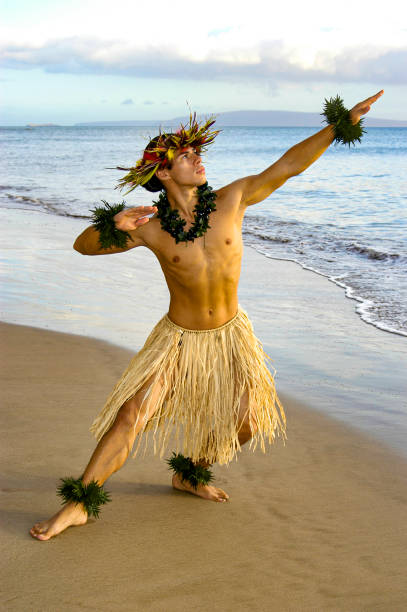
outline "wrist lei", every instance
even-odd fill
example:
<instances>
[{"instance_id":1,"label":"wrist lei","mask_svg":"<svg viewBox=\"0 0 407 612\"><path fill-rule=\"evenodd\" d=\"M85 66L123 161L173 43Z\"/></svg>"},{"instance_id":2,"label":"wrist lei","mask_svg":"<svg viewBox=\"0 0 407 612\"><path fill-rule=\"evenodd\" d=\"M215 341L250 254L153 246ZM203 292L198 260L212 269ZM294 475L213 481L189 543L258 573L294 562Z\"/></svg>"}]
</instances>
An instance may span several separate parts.
<instances>
[{"instance_id":1,"label":"wrist lei","mask_svg":"<svg viewBox=\"0 0 407 612\"><path fill-rule=\"evenodd\" d=\"M186 481L190 483L194 489L197 489L198 485L206 485L214 479L213 475L210 469L194 463L191 459L186 457L181 454L176 454L174 451L171 458L167 460L170 469L174 470L174 473L180 476L182 481Z\"/></svg>"},{"instance_id":2,"label":"wrist lei","mask_svg":"<svg viewBox=\"0 0 407 612\"><path fill-rule=\"evenodd\" d=\"M64 504L72 501L77 504L82 503L84 508L88 515L98 518L100 511L100 506L105 504L110 501L111 501L110 494L100 485L94 480L87 485L83 483L81 479L75 479L71 477L67 478L61 479L62 483L57 489L57 494L63 499L62 504Z\"/></svg>"},{"instance_id":3,"label":"wrist lei","mask_svg":"<svg viewBox=\"0 0 407 612\"><path fill-rule=\"evenodd\" d=\"M188 231L183 231L187 221L181 218L178 210L171 209L169 201L166 192L162 191L159 196L158 200L153 202L158 208L157 216L160 220L161 228L168 233L174 238L176 243L191 241L204 235L209 228L209 217L210 213L216 210L215 200L217 196L207 182L197 188L198 203L193 210L194 216L194 220L193 224Z\"/></svg>"},{"instance_id":4,"label":"wrist lei","mask_svg":"<svg viewBox=\"0 0 407 612\"><path fill-rule=\"evenodd\" d=\"M334 127L334 140L338 143L348 144L349 148L351 143L355 145L355 141L361 142L362 135L366 132L363 128L363 119L360 119L358 123L353 126L350 116L350 111L346 109L341 98L337 95L335 98L325 99L323 110L321 114L325 116L324 121Z\"/></svg>"},{"instance_id":5,"label":"wrist lei","mask_svg":"<svg viewBox=\"0 0 407 612\"><path fill-rule=\"evenodd\" d=\"M120 248L126 248L128 239L133 240L130 234L125 231L117 229L114 220L114 216L125 208L125 203L111 205L103 199L104 207L97 207L91 210L92 214L92 224L99 233L99 242L102 248L109 248L113 246Z\"/></svg>"}]
</instances>

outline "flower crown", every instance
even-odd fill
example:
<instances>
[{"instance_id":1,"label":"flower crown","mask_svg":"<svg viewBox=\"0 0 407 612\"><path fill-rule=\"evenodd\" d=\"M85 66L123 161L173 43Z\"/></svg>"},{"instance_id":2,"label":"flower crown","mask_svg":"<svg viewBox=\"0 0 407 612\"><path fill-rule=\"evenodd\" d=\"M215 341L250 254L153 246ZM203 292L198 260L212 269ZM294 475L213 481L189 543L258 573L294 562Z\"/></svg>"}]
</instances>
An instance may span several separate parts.
<instances>
[{"instance_id":1,"label":"flower crown","mask_svg":"<svg viewBox=\"0 0 407 612\"><path fill-rule=\"evenodd\" d=\"M128 174L119 180L117 188L122 189L128 185L130 188L125 194L129 193L138 186L146 184L156 173L159 168L164 168L171 163L177 150L188 147L193 147L197 150L198 154L205 150L214 141L220 130L209 130L215 124L215 119L211 117L201 124L196 120L196 113L190 113L188 127L182 124L176 133L170 133L160 132L158 137L154 139L154 146L145 150L142 158L136 162L135 166L129 168L117 167L116 169L128 171Z\"/></svg>"}]
</instances>

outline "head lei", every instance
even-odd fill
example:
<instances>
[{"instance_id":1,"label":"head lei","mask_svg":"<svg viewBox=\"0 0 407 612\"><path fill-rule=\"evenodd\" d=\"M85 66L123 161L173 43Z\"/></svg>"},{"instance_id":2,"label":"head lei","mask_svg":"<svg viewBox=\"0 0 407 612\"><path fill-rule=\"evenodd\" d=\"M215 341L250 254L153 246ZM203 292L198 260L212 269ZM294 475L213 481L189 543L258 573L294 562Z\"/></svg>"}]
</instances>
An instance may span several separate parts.
<instances>
[{"instance_id":1,"label":"head lei","mask_svg":"<svg viewBox=\"0 0 407 612\"><path fill-rule=\"evenodd\" d=\"M204 151L215 139L220 130L210 130L216 121L212 116L201 124L196 120L196 113L191 113L189 119L189 125L181 125L177 132L173 133L160 132L158 136L152 140L145 150L142 158L136 162L136 166L129 168L116 167L117 169L128 171L128 174L118 181L118 189L129 187L127 194L140 185L146 185L155 175L158 169L162 169L171 165L177 150L189 147L195 148L198 154Z\"/></svg>"}]
</instances>

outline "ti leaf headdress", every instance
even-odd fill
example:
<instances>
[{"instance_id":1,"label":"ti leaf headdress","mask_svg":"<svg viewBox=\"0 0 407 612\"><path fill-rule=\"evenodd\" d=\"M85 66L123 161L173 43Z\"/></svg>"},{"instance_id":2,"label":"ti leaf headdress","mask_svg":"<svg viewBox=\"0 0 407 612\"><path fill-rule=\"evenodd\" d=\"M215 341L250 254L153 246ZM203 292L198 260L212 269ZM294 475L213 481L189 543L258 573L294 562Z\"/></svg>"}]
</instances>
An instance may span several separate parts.
<instances>
[{"instance_id":1,"label":"ti leaf headdress","mask_svg":"<svg viewBox=\"0 0 407 612\"><path fill-rule=\"evenodd\" d=\"M180 128L174 133L170 133L160 132L158 137L154 141L154 145L145 150L142 158L136 162L136 166L129 168L116 167L117 169L128 171L128 174L118 181L118 188L122 189L128 186L129 190L125 193L129 193L139 185L144 185L154 176L159 168L164 168L171 163L177 150L192 146L199 153L203 151L214 141L220 130L209 130L215 124L215 119L211 117L201 124L196 120L196 113L191 113L188 126L181 124Z\"/></svg>"}]
</instances>

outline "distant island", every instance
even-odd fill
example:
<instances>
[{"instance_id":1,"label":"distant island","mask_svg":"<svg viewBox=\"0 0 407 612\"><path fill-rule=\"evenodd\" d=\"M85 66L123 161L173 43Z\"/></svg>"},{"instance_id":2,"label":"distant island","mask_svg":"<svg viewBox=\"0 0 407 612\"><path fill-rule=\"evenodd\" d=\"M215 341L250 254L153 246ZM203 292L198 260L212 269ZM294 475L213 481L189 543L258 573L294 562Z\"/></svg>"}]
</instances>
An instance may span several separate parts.
<instances>
[{"instance_id":1,"label":"distant island","mask_svg":"<svg viewBox=\"0 0 407 612\"><path fill-rule=\"evenodd\" d=\"M214 113L217 119L217 126L245 127L323 127L321 114L308 112L282 111L268 111L244 110L242 111L234 111ZM137 120L115 121L104 121L76 123L75 126L79 126L84 127L89 126L138 126L142 127L162 125L167 127L176 126L183 122L185 123L188 119L187 117L176 117L176 118L164 120ZM407 121L375 118L366 117L365 122L366 127L407 127ZM201 114L200 117L208 115Z\"/></svg>"},{"instance_id":2,"label":"distant island","mask_svg":"<svg viewBox=\"0 0 407 612\"><path fill-rule=\"evenodd\" d=\"M39 124L35 123L29 123L31 124L26 124L25 128L50 127L61 127L57 124L51 123L43 123Z\"/></svg>"}]
</instances>

